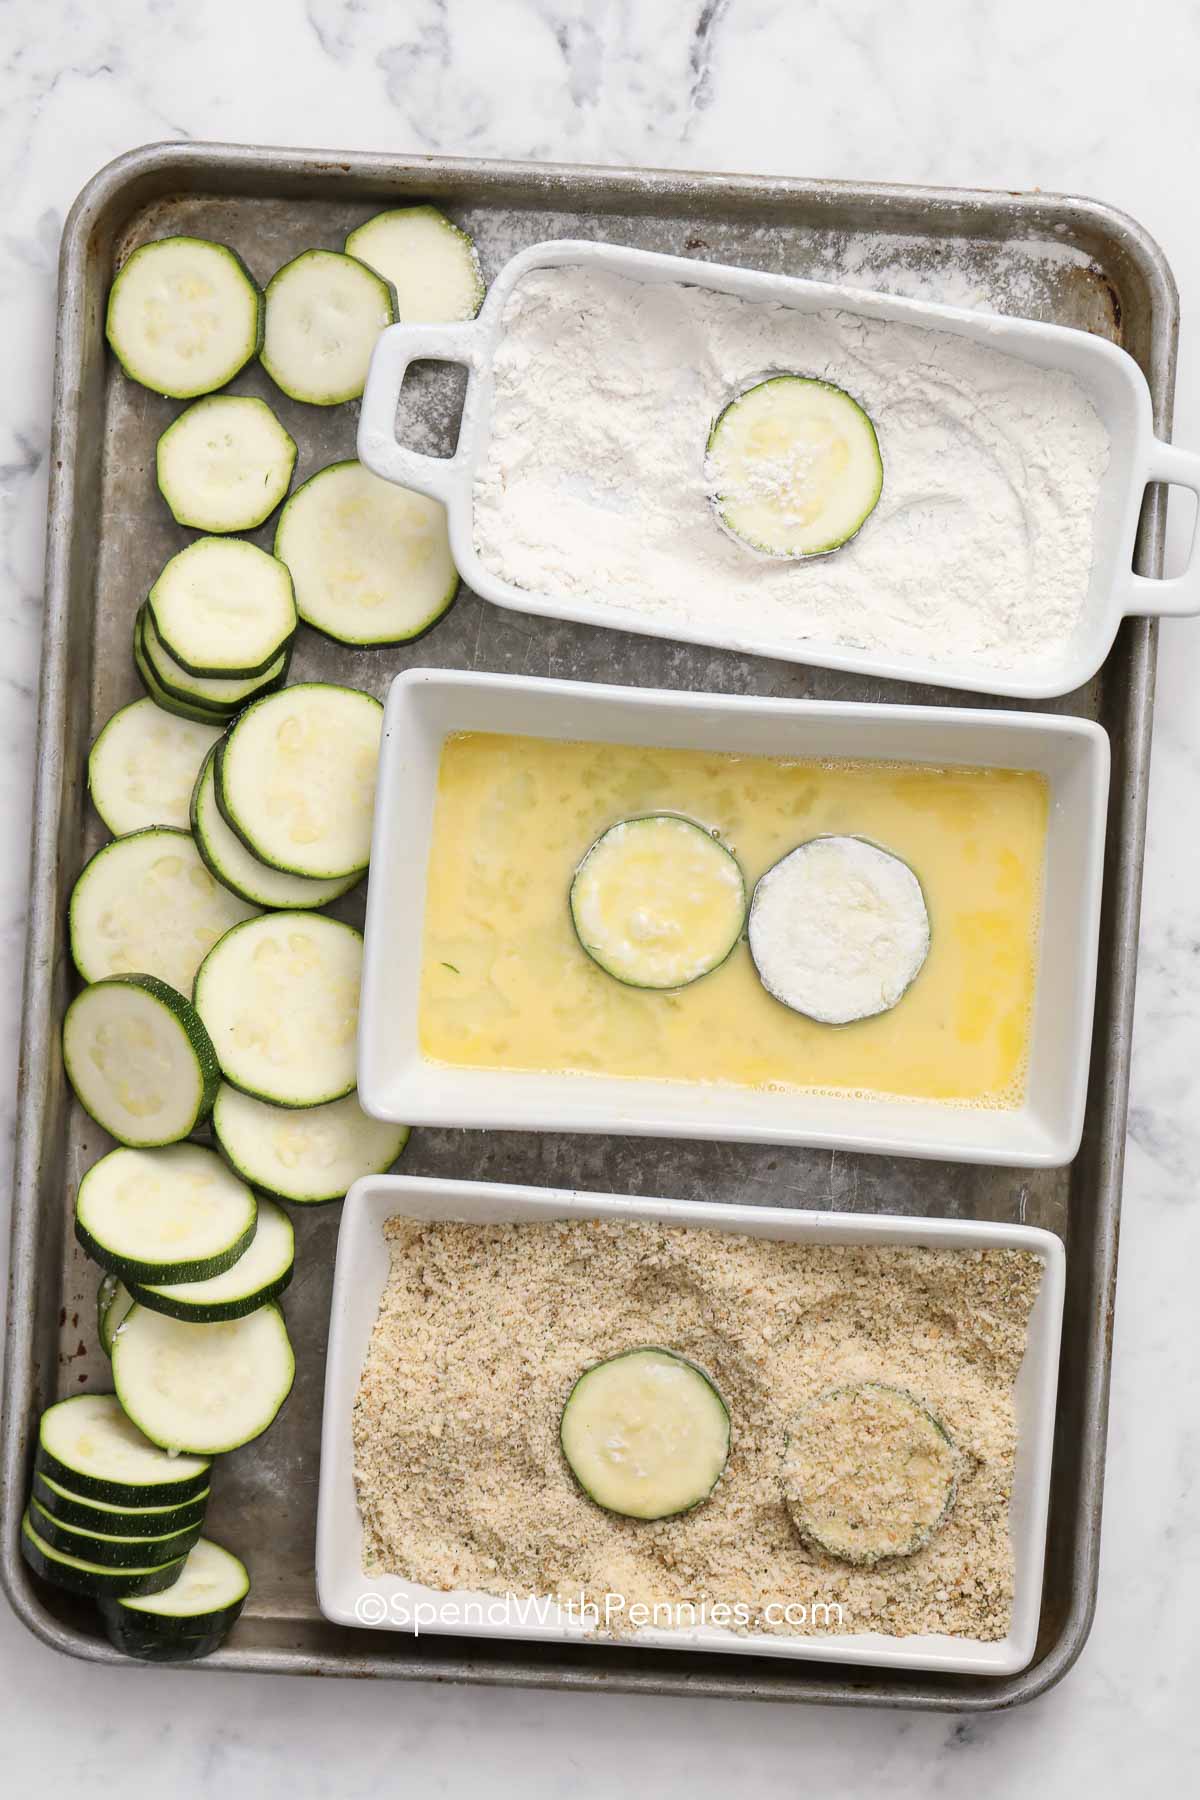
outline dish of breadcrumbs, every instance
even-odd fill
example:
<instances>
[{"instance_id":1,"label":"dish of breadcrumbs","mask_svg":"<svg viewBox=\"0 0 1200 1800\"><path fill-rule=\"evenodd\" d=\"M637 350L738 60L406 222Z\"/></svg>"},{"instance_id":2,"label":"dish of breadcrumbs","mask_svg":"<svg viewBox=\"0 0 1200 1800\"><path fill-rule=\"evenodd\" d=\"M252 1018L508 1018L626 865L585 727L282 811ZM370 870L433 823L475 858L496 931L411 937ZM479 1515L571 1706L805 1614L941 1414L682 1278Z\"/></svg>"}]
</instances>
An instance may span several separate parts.
<instances>
[{"instance_id":1,"label":"dish of breadcrumbs","mask_svg":"<svg viewBox=\"0 0 1200 1800\"><path fill-rule=\"evenodd\" d=\"M367 1573L398 1575L433 1589L580 1600L601 1607L609 1594L653 1607L737 1607L739 1629L788 1635L812 1632L943 1633L991 1642L1005 1637L1011 1618L1014 1564L1008 1522L1016 1437L1013 1390L1042 1273L1041 1259L1026 1250L817 1245L618 1220L483 1224L393 1219L386 1224L390 1269L352 1414L355 1471ZM855 1567L805 1547L790 1521L779 1478L788 1422L805 1402L834 1385L861 1380L889 1383L913 1393L942 1422L958 1452L958 1492L949 1517L924 1550L869 1567ZM581 1492L564 1461L557 1435L563 1402L584 1367L639 1344L666 1345L708 1371L732 1415L731 1458L711 1498L688 1514L649 1523L605 1512ZM823 1609L817 1626L788 1623L782 1606Z\"/></svg>"}]
</instances>

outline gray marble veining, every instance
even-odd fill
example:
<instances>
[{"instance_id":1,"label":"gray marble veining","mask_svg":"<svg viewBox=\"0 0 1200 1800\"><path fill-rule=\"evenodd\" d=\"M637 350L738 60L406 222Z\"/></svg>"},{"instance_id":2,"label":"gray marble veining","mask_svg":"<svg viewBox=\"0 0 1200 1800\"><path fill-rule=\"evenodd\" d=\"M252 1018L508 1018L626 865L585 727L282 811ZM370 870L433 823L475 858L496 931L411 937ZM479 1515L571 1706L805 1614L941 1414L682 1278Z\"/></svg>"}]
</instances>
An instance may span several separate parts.
<instances>
[{"instance_id":1,"label":"gray marble veining","mask_svg":"<svg viewBox=\"0 0 1200 1800\"><path fill-rule=\"evenodd\" d=\"M4 1136L10 1135L40 599L55 252L62 218L83 181L105 160L139 141L183 136L1068 189L1092 193L1134 212L1167 247L1185 298L1176 436L1200 442L1200 330L1188 307L1200 281L1192 169L1200 15L1186 0L1163 0L1138 22L1109 2L839 0L520 0L108 0L10 0L0 12L0 168L5 176L0 295L5 361L0 420L0 732L0 1033ZM370 1796L408 1783L419 1793L606 1797L626 1785L699 1800L745 1785L860 1794L881 1783L901 1800L924 1793L1115 1795L1136 1786L1183 1792L1200 1743L1193 1693L1200 1670L1200 1442L1193 1391L1198 1337L1200 1103L1200 835L1192 826L1200 777L1200 621L1165 626L1151 810L1100 1600L1094 1634L1079 1666L1051 1696L1012 1717L955 1720L553 1695L131 1673L61 1663L0 1617L7 1770L21 1793L47 1774L70 1791L128 1760L179 1795Z\"/></svg>"}]
</instances>

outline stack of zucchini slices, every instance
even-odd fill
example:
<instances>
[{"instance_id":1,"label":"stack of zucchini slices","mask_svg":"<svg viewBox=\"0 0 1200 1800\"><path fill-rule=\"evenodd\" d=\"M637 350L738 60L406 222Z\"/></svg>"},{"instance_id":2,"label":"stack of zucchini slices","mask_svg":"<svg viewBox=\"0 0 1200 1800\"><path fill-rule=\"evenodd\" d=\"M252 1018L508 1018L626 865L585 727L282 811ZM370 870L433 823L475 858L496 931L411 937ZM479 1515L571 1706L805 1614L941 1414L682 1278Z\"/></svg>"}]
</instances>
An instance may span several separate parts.
<instances>
[{"instance_id":1,"label":"stack of zucchini slices","mask_svg":"<svg viewBox=\"0 0 1200 1800\"><path fill-rule=\"evenodd\" d=\"M201 1535L209 1493L210 1459L202 1455L170 1455L143 1435L130 1421L115 1394L76 1395L47 1408L39 1422L32 1488L21 1531L20 1552L34 1572L61 1589L97 1601L111 1642L125 1653L145 1660L188 1661L216 1649L238 1617L249 1589L248 1573L238 1558Z\"/></svg>"},{"instance_id":2,"label":"stack of zucchini slices","mask_svg":"<svg viewBox=\"0 0 1200 1800\"><path fill-rule=\"evenodd\" d=\"M257 357L286 402L333 406L360 396L376 336L397 318L471 318L484 294L473 244L432 207L404 207L366 222L342 251L304 250L261 291L233 249L204 239L177 235L139 247L125 262L110 292L106 336L126 375L162 396L191 402L158 439L157 485L176 523L200 534L167 561L132 621L134 662L147 696L119 709L94 741L88 762L89 793L112 838L85 866L70 897L70 947L83 985L63 1020L64 1069L83 1107L117 1144L84 1174L75 1201L76 1238L103 1271L97 1299L98 1337L112 1364L113 1393L72 1396L44 1413L21 1551L40 1576L99 1601L113 1644L154 1661L201 1657L218 1644L241 1610L249 1580L239 1559L201 1536L212 1458L253 1440L272 1424L292 1385L296 1360L279 1303L294 1268L294 1227L283 1205L338 1201L359 1176L389 1169L405 1145L408 1130L366 1118L357 1103L355 1049L362 936L320 910L355 887L368 866L382 706L367 692L315 680L285 687L299 623L352 646L405 643L440 619L458 590L442 507L374 478L352 458L313 473L284 506L272 552L233 534L259 530L286 499L297 461L297 440L262 398L217 392Z\"/></svg>"}]
</instances>

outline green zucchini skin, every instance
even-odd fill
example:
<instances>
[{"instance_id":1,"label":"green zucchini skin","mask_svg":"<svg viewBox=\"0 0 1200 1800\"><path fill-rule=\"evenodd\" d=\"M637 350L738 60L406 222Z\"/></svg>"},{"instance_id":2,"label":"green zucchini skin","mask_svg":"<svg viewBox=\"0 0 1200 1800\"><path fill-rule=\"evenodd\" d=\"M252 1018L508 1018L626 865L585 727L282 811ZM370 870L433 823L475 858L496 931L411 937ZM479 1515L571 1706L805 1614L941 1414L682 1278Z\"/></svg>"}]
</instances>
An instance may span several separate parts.
<instances>
[{"instance_id":1,"label":"green zucchini skin","mask_svg":"<svg viewBox=\"0 0 1200 1800\"><path fill-rule=\"evenodd\" d=\"M107 1636L115 1649L133 1659L150 1663L183 1663L203 1659L221 1647L228 1633L222 1630L195 1637L159 1637L130 1628L111 1610L102 1606L101 1613Z\"/></svg>"},{"instance_id":2,"label":"green zucchini skin","mask_svg":"<svg viewBox=\"0 0 1200 1800\"><path fill-rule=\"evenodd\" d=\"M112 282L106 310L105 334L110 350L128 378L166 398L184 400L200 398L225 386L249 363L259 356L263 343L265 324L265 305L263 293L241 256L228 245L186 234L173 234L141 246L127 259ZM160 246L176 243L201 243L222 253L242 276L256 299L256 315L251 337L247 343L244 356L214 385L205 384L199 387L171 388L148 382L134 368L126 350L120 344L113 317L119 289L126 274L138 261L152 254Z\"/></svg>"},{"instance_id":3,"label":"green zucchini skin","mask_svg":"<svg viewBox=\"0 0 1200 1800\"><path fill-rule=\"evenodd\" d=\"M239 699L228 702L217 696L189 692L170 680L155 654L155 628L144 602L135 617L135 629L138 633L141 653L157 685L166 696L178 703L210 710L225 722L232 720L246 705L285 684L289 670L294 646L294 633L275 660L283 663L274 675L264 674L259 683ZM199 682L205 678L193 677Z\"/></svg>"},{"instance_id":4,"label":"green zucchini skin","mask_svg":"<svg viewBox=\"0 0 1200 1800\"><path fill-rule=\"evenodd\" d=\"M120 1569L89 1565L78 1568L65 1559L66 1553L56 1551L38 1536L26 1511L22 1521L19 1546L22 1557L35 1574L63 1590L94 1599L107 1595L111 1598L151 1594L164 1590L176 1580L183 1567L184 1557L179 1557L162 1565L137 1569Z\"/></svg>"},{"instance_id":5,"label":"green zucchini skin","mask_svg":"<svg viewBox=\"0 0 1200 1800\"><path fill-rule=\"evenodd\" d=\"M240 538L211 535L193 540L166 563L148 593L145 603L147 617L159 641L178 665L190 675L203 679L241 680L266 675L278 659L290 646L298 624L293 586L290 571L277 558ZM188 659L171 640L170 631L164 630L161 615L160 587L164 577L175 563L202 548L218 545L223 551L239 545L253 551L266 562L274 563L284 571L292 605L290 626L262 659L255 663L222 668L201 665Z\"/></svg>"},{"instance_id":6,"label":"green zucchini skin","mask_svg":"<svg viewBox=\"0 0 1200 1800\"><path fill-rule=\"evenodd\" d=\"M108 988L134 988L148 995L170 1013L183 1032L195 1060L200 1079L200 1088L195 1113L186 1127L169 1138L137 1141L136 1148L158 1148L185 1138L209 1117L220 1083L220 1068L211 1040L189 998L154 976L133 974L109 976L88 984L68 1007L62 1030L64 1066L76 1097L90 1117L120 1143L129 1147L130 1140L117 1131L111 1121L100 1117L88 1106L73 1077L67 1047L69 1021L76 1009L94 1004L90 998Z\"/></svg>"},{"instance_id":7,"label":"green zucchini skin","mask_svg":"<svg viewBox=\"0 0 1200 1800\"><path fill-rule=\"evenodd\" d=\"M568 892L568 910L574 935L584 953L608 976L622 985L640 992L676 993L711 974L727 963L744 936L748 907L748 900L744 873L733 852L700 823L682 814L660 811L635 815L616 821L597 837L584 854L574 872ZM579 923L575 904L576 888L582 877L589 859L611 833L621 828L654 821L660 819L674 820L693 829L706 841L722 851L736 870L741 881L742 897L741 921L724 954L686 981L670 986L635 981L618 973L586 939Z\"/></svg>"},{"instance_id":8,"label":"green zucchini skin","mask_svg":"<svg viewBox=\"0 0 1200 1800\"><path fill-rule=\"evenodd\" d=\"M43 1509L36 1498L31 1498L29 1506L30 1521L39 1538L50 1547L73 1557L114 1569L160 1565L186 1556L202 1535L203 1520L198 1521L175 1532L154 1538L103 1535L68 1525Z\"/></svg>"},{"instance_id":9,"label":"green zucchini skin","mask_svg":"<svg viewBox=\"0 0 1200 1800\"><path fill-rule=\"evenodd\" d=\"M106 1271L102 1276L97 1292L97 1333L100 1345L105 1354L111 1358L112 1340L116 1330L132 1303L132 1298L118 1278Z\"/></svg>"},{"instance_id":10,"label":"green zucchini skin","mask_svg":"<svg viewBox=\"0 0 1200 1800\"><path fill-rule=\"evenodd\" d=\"M872 497L850 530L810 549L800 551L782 550L747 537L732 524L725 511L722 497L714 493L711 502L720 526L734 541L747 547L759 555L782 561L804 561L834 553L856 537L875 509L882 493L884 475L883 462L874 421L858 401L837 384L815 377L783 372L752 383L727 402L713 422L705 445L706 457L711 455L726 421L751 396L767 388L795 383L824 390L844 402L865 424L873 450L877 481Z\"/></svg>"},{"instance_id":11,"label":"green zucchini skin","mask_svg":"<svg viewBox=\"0 0 1200 1800\"><path fill-rule=\"evenodd\" d=\"M730 1450L731 1418L725 1401L711 1375L698 1363L676 1351L661 1345L643 1344L605 1358L582 1371L571 1387L560 1416L559 1441L564 1460L581 1492L595 1505L611 1515L648 1523L689 1515L708 1500L719 1484L728 1465ZM623 1513L607 1505L590 1490L576 1470L565 1442L564 1431L572 1403L580 1389L597 1370L626 1359L649 1353L669 1358L694 1372L711 1392L724 1416L726 1424L726 1446L724 1460L709 1488L685 1506L650 1515Z\"/></svg>"},{"instance_id":12,"label":"green zucchini skin","mask_svg":"<svg viewBox=\"0 0 1200 1800\"><path fill-rule=\"evenodd\" d=\"M216 534L248 532L259 528L286 498L296 463L298 447L266 402L256 397L211 395L201 397L177 416L158 438L156 449L156 485L175 522L186 528ZM214 408L220 409L221 415L227 417L230 409L246 409L270 420L282 443L290 447L290 458L281 488L268 495L268 503L227 523L217 524L197 516L193 504L176 493L167 468L171 458L174 438L182 442L202 409L206 417L211 417ZM262 464L251 464L257 474Z\"/></svg>"},{"instance_id":13,"label":"green zucchini skin","mask_svg":"<svg viewBox=\"0 0 1200 1800\"><path fill-rule=\"evenodd\" d=\"M90 1499L135 1509L151 1506L184 1504L208 1493L212 1457L204 1456L195 1459L203 1465L195 1472L177 1478L135 1483L86 1473L59 1459L47 1446L45 1439L45 1421L53 1406L41 1418L35 1455L35 1469L80 1499ZM172 1462L164 1451L159 1466L169 1470ZM78 1398L96 1399L96 1396L78 1396L57 1404L70 1406ZM112 1401L114 1410L120 1411L116 1395L100 1396Z\"/></svg>"},{"instance_id":14,"label":"green zucchini skin","mask_svg":"<svg viewBox=\"0 0 1200 1800\"><path fill-rule=\"evenodd\" d=\"M156 1539L203 1524L210 1491L207 1487L191 1501L172 1506L102 1510L99 1505L73 1494L35 1468L32 1485L32 1497L41 1511L63 1524L99 1534L110 1533L120 1536Z\"/></svg>"},{"instance_id":15,"label":"green zucchini skin","mask_svg":"<svg viewBox=\"0 0 1200 1800\"><path fill-rule=\"evenodd\" d=\"M277 1272L260 1281L260 1285L223 1299L210 1297L199 1298L187 1286L176 1288L168 1284L135 1284L130 1291L136 1303L186 1323L211 1324L242 1318L279 1296L290 1284L295 1268L294 1230L290 1219L280 1206L260 1195L258 1199L258 1223L254 1243L228 1274L240 1275L244 1282L251 1279L246 1261L261 1263L265 1254L268 1269L275 1265ZM277 1267L280 1253L289 1258L285 1267ZM260 1276L267 1273L260 1265Z\"/></svg>"},{"instance_id":16,"label":"green zucchini skin","mask_svg":"<svg viewBox=\"0 0 1200 1800\"><path fill-rule=\"evenodd\" d=\"M241 1615L250 1587L249 1575L240 1559L208 1540L202 1540L194 1554L209 1561L214 1550L227 1559L233 1573L229 1596L220 1604L199 1612L186 1610L190 1572L185 1564L184 1574L174 1591L164 1599L162 1608L148 1609L117 1599L101 1601L101 1612L125 1637L166 1644L224 1637Z\"/></svg>"},{"instance_id":17,"label":"green zucchini skin","mask_svg":"<svg viewBox=\"0 0 1200 1800\"><path fill-rule=\"evenodd\" d=\"M133 645L133 658L135 669L147 694L161 710L192 722L224 728L235 714L231 710L214 708L175 698L162 685L147 659L141 636L141 610L135 617Z\"/></svg>"},{"instance_id":18,"label":"green zucchini skin","mask_svg":"<svg viewBox=\"0 0 1200 1800\"><path fill-rule=\"evenodd\" d=\"M131 1292L138 1281L183 1282L202 1280L221 1273L233 1266L253 1240L257 1224L255 1213L244 1230L228 1248L211 1256L167 1265L158 1265L112 1252L75 1216L75 1237L86 1253L102 1267L117 1275ZM82 1196L87 1178L86 1174L80 1184L78 1200Z\"/></svg>"}]
</instances>

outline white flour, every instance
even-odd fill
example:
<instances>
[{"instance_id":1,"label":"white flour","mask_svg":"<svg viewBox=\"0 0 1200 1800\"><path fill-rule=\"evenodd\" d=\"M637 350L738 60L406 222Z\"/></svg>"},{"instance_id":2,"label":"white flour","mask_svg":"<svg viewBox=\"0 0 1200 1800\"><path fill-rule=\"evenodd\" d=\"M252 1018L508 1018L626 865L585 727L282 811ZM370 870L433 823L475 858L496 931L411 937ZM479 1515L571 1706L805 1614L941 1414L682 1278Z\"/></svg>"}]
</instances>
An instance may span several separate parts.
<instances>
[{"instance_id":1,"label":"white flour","mask_svg":"<svg viewBox=\"0 0 1200 1800\"><path fill-rule=\"evenodd\" d=\"M1076 381L951 334L829 310L812 315L681 285L650 285L579 267L536 272L524 278L508 301L496 357L491 441L474 493L477 554L491 572L531 592L562 594L644 614L667 626L753 648L812 639L889 655L1012 668L1060 655L1081 614L1090 573L1093 513L1108 454L1108 434ZM726 537L712 516L703 479L707 432L721 405L756 376L779 369L819 376L844 388L869 412L885 462L882 499L857 538L832 555L795 563L760 557Z\"/></svg>"}]
</instances>

